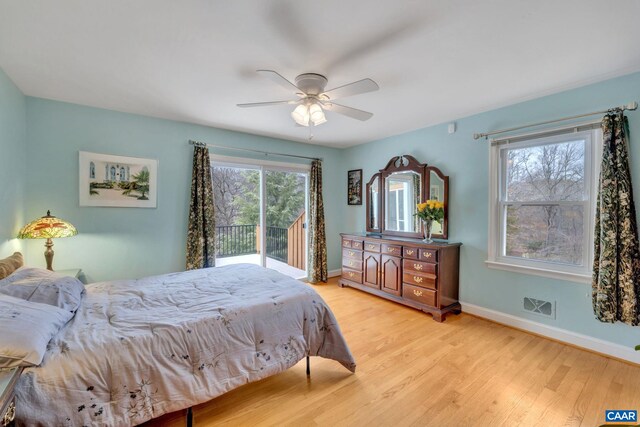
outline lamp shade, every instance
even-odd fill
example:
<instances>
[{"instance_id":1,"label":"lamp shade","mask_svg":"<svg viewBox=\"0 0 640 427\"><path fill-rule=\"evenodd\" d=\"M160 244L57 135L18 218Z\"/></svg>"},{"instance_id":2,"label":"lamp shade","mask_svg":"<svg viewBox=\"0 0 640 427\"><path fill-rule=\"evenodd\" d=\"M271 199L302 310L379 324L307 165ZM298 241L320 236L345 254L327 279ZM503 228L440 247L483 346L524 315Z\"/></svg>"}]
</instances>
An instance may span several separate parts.
<instances>
[{"instance_id":1,"label":"lamp shade","mask_svg":"<svg viewBox=\"0 0 640 427\"><path fill-rule=\"evenodd\" d=\"M307 106L302 104L297 106L291 114L292 117L296 123L302 126L309 126L309 110Z\"/></svg>"},{"instance_id":2,"label":"lamp shade","mask_svg":"<svg viewBox=\"0 0 640 427\"><path fill-rule=\"evenodd\" d=\"M47 215L37 219L24 226L18 233L18 238L23 239L46 239L68 237L74 236L78 234L77 230L73 225L68 222L51 215L49 210L47 211Z\"/></svg>"},{"instance_id":3,"label":"lamp shade","mask_svg":"<svg viewBox=\"0 0 640 427\"><path fill-rule=\"evenodd\" d=\"M326 122L326 120L323 112L321 107L316 102L309 107L309 111L310 117L314 124L315 125L317 125Z\"/></svg>"}]
</instances>

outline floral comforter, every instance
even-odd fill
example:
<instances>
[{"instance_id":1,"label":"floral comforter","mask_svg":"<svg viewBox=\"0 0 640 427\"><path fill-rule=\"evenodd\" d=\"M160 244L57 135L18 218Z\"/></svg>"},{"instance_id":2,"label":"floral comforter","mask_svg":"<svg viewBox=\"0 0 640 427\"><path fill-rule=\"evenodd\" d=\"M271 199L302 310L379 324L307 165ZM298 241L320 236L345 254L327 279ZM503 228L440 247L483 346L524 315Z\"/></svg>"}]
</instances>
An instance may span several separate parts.
<instances>
[{"instance_id":1,"label":"floral comforter","mask_svg":"<svg viewBox=\"0 0 640 427\"><path fill-rule=\"evenodd\" d=\"M355 372L355 362L328 306L311 287L274 271L251 265L236 265L170 274L134 280L95 283L86 286L86 295L76 315L51 342L41 367L25 369L16 388L18 425L75 426L104 425L119 426L139 424L149 419L207 401L237 387L286 370L308 355L319 356L336 360L350 370Z\"/></svg>"}]
</instances>

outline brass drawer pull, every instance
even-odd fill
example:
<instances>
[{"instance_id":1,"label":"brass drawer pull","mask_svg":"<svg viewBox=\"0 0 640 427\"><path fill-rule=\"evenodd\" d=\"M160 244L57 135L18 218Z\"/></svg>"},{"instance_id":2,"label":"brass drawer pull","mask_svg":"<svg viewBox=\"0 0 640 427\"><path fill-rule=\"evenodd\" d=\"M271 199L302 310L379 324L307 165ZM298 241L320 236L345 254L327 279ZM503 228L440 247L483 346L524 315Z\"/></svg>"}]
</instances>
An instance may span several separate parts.
<instances>
[{"instance_id":1,"label":"brass drawer pull","mask_svg":"<svg viewBox=\"0 0 640 427\"><path fill-rule=\"evenodd\" d=\"M353 256L356 254L352 251L350 251L348 252L349 256Z\"/></svg>"},{"instance_id":2,"label":"brass drawer pull","mask_svg":"<svg viewBox=\"0 0 640 427\"><path fill-rule=\"evenodd\" d=\"M367 249L369 249L374 250L376 247L376 245L367 245Z\"/></svg>"},{"instance_id":3,"label":"brass drawer pull","mask_svg":"<svg viewBox=\"0 0 640 427\"><path fill-rule=\"evenodd\" d=\"M431 258L432 254L431 252L423 252L423 255L427 258Z\"/></svg>"},{"instance_id":4,"label":"brass drawer pull","mask_svg":"<svg viewBox=\"0 0 640 427\"><path fill-rule=\"evenodd\" d=\"M420 264L413 264L413 266L416 270L421 271L423 268L424 267Z\"/></svg>"},{"instance_id":5,"label":"brass drawer pull","mask_svg":"<svg viewBox=\"0 0 640 427\"><path fill-rule=\"evenodd\" d=\"M422 277L417 276L413 276L414 281L417 283L422 283L423 279Z\"/></svg>"},{"instance_id":6,"label":"brass drawer pull","mask_svg":"<svg viewBox=\"0 0 640 427\"><path fill-rule=\"evenodd\" d=\"M418 296L422 296L423 294L423 292L418 290L413 290L414 295Z\"/></svg>"},{"instance_id":7,"label":"brass drawer pull","mask_svg":"<svg viewBox=\"0 0 640 427\"><path fill-rule=\"evenodd\" d=\"M414 251L415 250L407 250L407 254L409 255L413 255Z\"/></svg>"},{"instance_id":8,"label":"brass drawer pull","mask_svg":"<svg viewBox=\"0 0 640 427\"><path fill-rule=\"evenodd\" d=\"M2 420L2 425L5 426L9 425L15 418L15 401L12 401L6 411Z\"/></svg>"},{"instance_id":9,"label":"brass drawer pull","mask_svg":"<svg viewBox=\"0 0 640 427\"><path fill-rule=\"evenodd\" d=\"M354 262L353 261L349 261L348 265L350 266L354 266Z\"/></svg>"},{"instance_id":10,"label":"brass drawer pull","mask_svg":"<svg viewBox=\"0 0 640 427\"><path fill-rule=\"evenodd\" d=\"M353 277L356 275L352 272L349 272L349 277Z\"/></svg>"},{"instance_id":11,"label":"brass drawer pull","mask_svg":"<svg viewBox=\"0 0 640 427\"><path fill-rule=\"evenodd\" d=\"M388 248L388 252L393 253L395 253L396 249L397 248Z\"/></svg>"},{"instance_id":12,"label":"brass drawer pull","mask_svg":"<svg viewBox=\"0 0 640 427\"><path fill-rule=\"evenodd\" d=\"M343 241L343 245L346 247L350 246L349 245L349 243L345 241L344 243Z\"/></svg>"}]
</instances>

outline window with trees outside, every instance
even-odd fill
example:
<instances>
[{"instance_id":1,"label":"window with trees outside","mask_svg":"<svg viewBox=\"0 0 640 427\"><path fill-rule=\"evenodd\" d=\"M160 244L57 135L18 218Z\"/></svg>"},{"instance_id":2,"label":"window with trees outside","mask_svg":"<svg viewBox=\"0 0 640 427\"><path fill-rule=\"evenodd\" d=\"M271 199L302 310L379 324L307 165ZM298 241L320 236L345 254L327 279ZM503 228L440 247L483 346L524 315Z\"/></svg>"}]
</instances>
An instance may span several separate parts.
<instances>
[{"instance_id":1,"label":"window with trees outside","mask_svg":"<svg viewBox=\"0 0 640 427\"><path fill-rule=\"evenodd\" d=\"M492 146L492 185L490 209L489 267L584 282L591 280L594 220L601 139L601 131L592 125L584 129L567 129L545 134L533 135L494 142Z\"/></svg>"}]
</instances>

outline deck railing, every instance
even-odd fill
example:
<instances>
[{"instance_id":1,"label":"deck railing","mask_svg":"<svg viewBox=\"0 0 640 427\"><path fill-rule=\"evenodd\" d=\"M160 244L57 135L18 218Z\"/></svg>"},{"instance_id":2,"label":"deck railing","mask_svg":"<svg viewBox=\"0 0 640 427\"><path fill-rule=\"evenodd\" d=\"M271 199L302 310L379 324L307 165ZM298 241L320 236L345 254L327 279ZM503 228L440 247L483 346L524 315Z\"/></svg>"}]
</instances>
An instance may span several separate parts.
<instances>
[{"instance_id":1,"label":"deck railing","mask_svg":"<svg viewBox=\"0 0 640 427\"><path fill-rule=\"evenodd\" d=\"M266 252L267 256L301 269L305 269L305 257L304 211L289 228L274 227L267 227L266 234ZM216 256L220 258L260 253L260 227L254 224L248 225L242 225L220 226L216 227Z\"/></svg>"},{"instance_id":2,"label":"deck railing","mask_svg":"<svg viewBox=\"0 0 640 427\"><path fill-rule=\"evenodd\" d=\"M273 227L267 227L266 232L266 253L268 257L287 263L287 250L288 248L287 243L288 241L287 228Z\"/></svg>"},{"instance_id":3,"label":"deck railing","mask_svg":"<svg viewBox=\"0 0 640 427\"><path fill-rule=\"evenodd\" d=\"M216 255L221 258L226 257L253 254L257 253L256 248L256 225L232 225L230 226L220 226L216 227Z\"/></svg>"}]
</instances>

